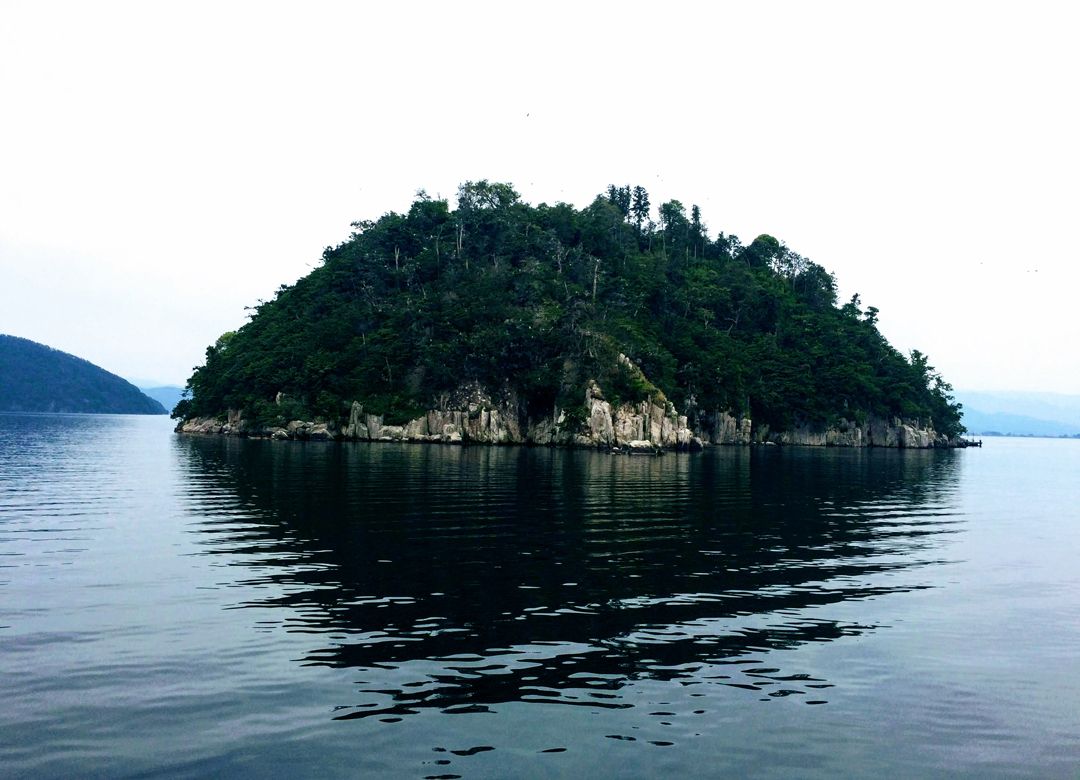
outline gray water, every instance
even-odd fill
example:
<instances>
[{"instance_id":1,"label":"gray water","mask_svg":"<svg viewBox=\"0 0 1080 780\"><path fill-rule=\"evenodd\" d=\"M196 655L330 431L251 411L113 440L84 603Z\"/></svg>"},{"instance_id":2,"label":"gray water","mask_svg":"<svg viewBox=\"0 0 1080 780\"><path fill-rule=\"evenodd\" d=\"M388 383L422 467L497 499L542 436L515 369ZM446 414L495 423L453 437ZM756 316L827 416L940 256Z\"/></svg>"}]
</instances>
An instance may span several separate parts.
<instances>
[{"instance_id":1,"label":"gray water","mask_svg":"<svg viewBox=\"0 0 1080 780\"><path fill-rule=\"evenodd\" d=\"M542 449L277 442L177 437L161 417L0 415L0 776L27 776L597 777L1080 776L1080 441L988 439L983 450L924 452L742 447L650 459Z\"/></svg>"}]
</instances>

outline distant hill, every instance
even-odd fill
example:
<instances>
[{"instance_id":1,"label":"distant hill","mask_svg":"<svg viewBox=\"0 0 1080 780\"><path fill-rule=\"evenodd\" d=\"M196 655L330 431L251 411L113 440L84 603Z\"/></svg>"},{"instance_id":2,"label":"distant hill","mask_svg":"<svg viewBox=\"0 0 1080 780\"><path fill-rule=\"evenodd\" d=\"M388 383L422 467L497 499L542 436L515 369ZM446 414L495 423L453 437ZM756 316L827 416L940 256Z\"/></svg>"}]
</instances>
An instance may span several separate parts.
<instances>
[{"instance_id":1,"label":"distant hill","mask_svg":"<svg viewBox=\"0 0 1080 780\"><path fill-rule=\"evenodd\" d=\"M1072 436L1080 433L1080 427L1057 421L1047 421L1027 416L1001 413L985 413L964 408L964 422L970 433L976 435L1002 434L1024 436Z\"/></svg>"},{"instance_id":2,"label":"distant hill","mask_svg":"<svg viewBox=\"0 0 1080 780\"><path fill-rule=\"evenodd\" d=\"M167 411L171 411L181 399L184 392L184 388L178 386L168 385L163 386L154 386L148 387L140 386L139 388L144 394L160 403Z\"/></svg>"},{"instance_id":3,"label":"distant hill","mask_svg":"<svg viewBox=\"0 0 1080 780\"><path fill-rule=\"evenodd\" d=\"M0 411L33 412L158 414L167 413L161 403L146 396L136 387L125 380L85 360L27 339L0 334Z\"/></svg>"},{"instance_id":4,"label":"distant hill","mask_svg":"<svg viewBox=\"0 0 1080 780\"><path fill-rule=\"evenodd\" d=\"M1080 396L1048 393L1013 392L957 391L957 399L963 404L964 424L972 434L996 433L1027 436L1072 436L1080 434Z\"/></svg>"}]
</instances>

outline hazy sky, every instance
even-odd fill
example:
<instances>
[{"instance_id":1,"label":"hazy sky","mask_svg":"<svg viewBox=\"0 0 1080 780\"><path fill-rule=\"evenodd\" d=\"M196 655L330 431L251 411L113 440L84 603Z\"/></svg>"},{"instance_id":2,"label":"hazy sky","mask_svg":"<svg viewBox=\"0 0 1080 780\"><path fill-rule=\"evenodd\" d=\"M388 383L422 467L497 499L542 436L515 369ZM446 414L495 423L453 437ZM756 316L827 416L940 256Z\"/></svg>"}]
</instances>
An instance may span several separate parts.
<instances>
[{"instance_id":1,"label":"hazy sky","mask_svg":"<svg viewBox=\"0 0 1080 780\"><path fill-rule=\"evenodd\" d=\"M444 3L0 2L0 330L72 352L123 376L182 384L216 336L245 323L245 308L308 272L326 247L347 238L350 222L407 208L417 188L452 197L459 182L484 178L512 182L526 200L586 204L610 183L644 184L654 205L671 198L700 205L711 232L737 233L745 242L766 231L837 274L844 300L855 292L880 311L880 329L903 352L918 347L956 387L1080 392L1077 219L1080 214L1080 130L1078 14L1073 3L824 2L652 3Z\"/></svg>"}]
</instances>

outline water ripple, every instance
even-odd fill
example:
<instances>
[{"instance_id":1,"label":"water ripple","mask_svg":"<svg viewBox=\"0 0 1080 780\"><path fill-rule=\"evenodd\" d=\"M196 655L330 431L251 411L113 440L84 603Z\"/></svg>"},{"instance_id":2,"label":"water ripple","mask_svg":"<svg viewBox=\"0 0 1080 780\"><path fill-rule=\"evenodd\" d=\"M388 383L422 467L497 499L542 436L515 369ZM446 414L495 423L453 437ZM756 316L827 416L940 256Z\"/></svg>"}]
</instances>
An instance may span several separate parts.
<instances>
[{"instance_id":1,"label":"water ripple","mask_svg":"<svg viewBox=\"0 0 1080 780\"><path fill-rule=\"evenodd\" d=\"M172 437L166 421L3 417L0 424L0 645L6 693L0 760L19 774L297 774L433 777L452 776L670 774L716 773L835 776L855 767L923 777L956 767L1002 775L1023 768L1013 757L1022 745L1039 766L1053 770L1080 756L1079 741L1033 659L1029 670L1006 639L1032 606L1056 594L1055 626L1038 644L1059 669L1075 647L1074 579L1052 580L1035 564L1024 570L998 563L971 578L969 560L990 554L973 541L973 520L999 517L960 495L963 454L721 449L693 457L634 458L543 450L285 443ZM1003 669L1040 695L1029 705L995 673ZM1062 674L1061 692L1076 690L1071 676ZM1036 726L1047 747L1031 747Z\"/></svg>"}]
</instances>

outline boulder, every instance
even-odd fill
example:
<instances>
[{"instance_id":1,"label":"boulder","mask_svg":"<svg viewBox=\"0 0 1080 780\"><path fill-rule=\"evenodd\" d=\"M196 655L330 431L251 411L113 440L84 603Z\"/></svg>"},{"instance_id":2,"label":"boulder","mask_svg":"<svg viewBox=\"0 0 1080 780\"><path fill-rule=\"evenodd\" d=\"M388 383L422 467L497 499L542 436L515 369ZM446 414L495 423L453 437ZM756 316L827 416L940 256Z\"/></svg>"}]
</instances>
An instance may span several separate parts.
<instances>
[{"instance_id":1,"label":"boulder","mask_svg":"<svg viewBox=\"0 0 1080 780\"><path fill-rule=\"evenodd\" d=\"M223 424L215 418L195 418L182 422L177 429L180 433L211 435L218 435L222 434Z\"/></svg>"},{"instance_id":2,"label":"boulder","mask_svg":"<svg viewBox=\"0 0 1080 780\"><path fill-rule=\"evenodd\" d=\"M307 434L308 440L319 441L329 441L334 439L334 435L329 429L328 425L324 423L311 423Z\"/></svg>"},{"instance_id":3,"label":"boulder","mask_svg":"<svg viewBox=\"0 0 1080 780\"><path fill-rule=\"evenodd\" d=\"M401 441L405 439L405 428L401 426L384 425L379 428L377 439L379 441Z\"/></svg>"}]
</instances>

